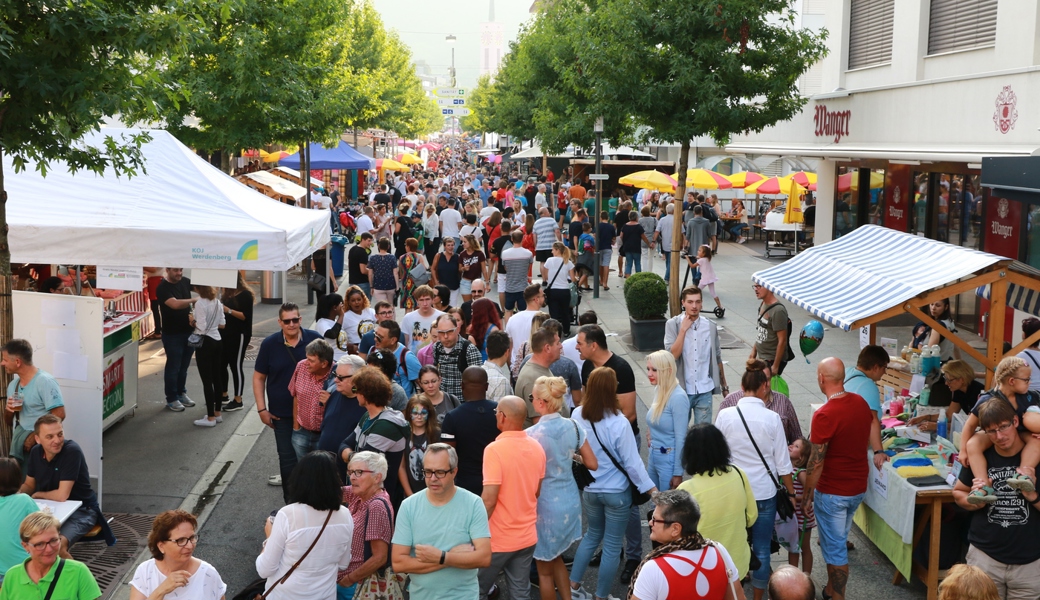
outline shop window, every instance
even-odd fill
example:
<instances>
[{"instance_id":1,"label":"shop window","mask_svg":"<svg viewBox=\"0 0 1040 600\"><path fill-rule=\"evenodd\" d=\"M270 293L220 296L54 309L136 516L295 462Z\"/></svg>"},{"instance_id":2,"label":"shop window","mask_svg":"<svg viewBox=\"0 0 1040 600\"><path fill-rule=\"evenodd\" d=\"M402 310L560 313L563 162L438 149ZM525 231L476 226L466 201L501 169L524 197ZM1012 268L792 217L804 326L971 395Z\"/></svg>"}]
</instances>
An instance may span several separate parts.
<instances>
[{"instance_id":1,"label":"shop window","mask_svg":"<svg viewBox=\"0 0 1040 600\"><path fill-rule=\"evenodd\" d=\"M928 172L916 172L913 178L913 189L911 195L912 208L910 216L911 220L911 227L910 232L923 236L927 236L929 232L928 222L929 218L928 208L929 176Z\"/></svg>"},{"instance_id":2,"label":"shop window","mask_svg":"<svg viewBox=\"0 0 1040 600\"><path fill-rule=\"evenodd\" d=\"M998 0L931 0L930 7L928 46L928 55L974 48L992 46L995 42Z\"/></svg>"},{"instance_id":3,"label":"shop window","mask_svg":"<svg viewBox=\"0 0 1040 600\"><path fill-rule=\"evenodd\" d=\"M835 200L834 231L834 239L838 238L851 232L857 225L858 206L857 197L849 187L842 184L848 182L850 178L855 178L858 168L838 167L837 172Z\"/></svg>"},{"instance_id":4,"label":"shop window","mask_svg":"<svg viewBox=\"0 0 1040 600\"><path fill-rule=\"evenodd\" d=\"M848 69L854 69L891 62L895 0L852 0L850 8Z\"/></svg>"},{"instance_id":5,"label":"shop window","mask_svg":"<svg viewBox=\"0 0 1040 600\"><path fill-rule=\"evenodd\" d=\"M1026 263L1035 268L1040 268L1040 205L1036 204L1030 204L1028 210L1027 220Z\"/></svg>"}]
</instances>

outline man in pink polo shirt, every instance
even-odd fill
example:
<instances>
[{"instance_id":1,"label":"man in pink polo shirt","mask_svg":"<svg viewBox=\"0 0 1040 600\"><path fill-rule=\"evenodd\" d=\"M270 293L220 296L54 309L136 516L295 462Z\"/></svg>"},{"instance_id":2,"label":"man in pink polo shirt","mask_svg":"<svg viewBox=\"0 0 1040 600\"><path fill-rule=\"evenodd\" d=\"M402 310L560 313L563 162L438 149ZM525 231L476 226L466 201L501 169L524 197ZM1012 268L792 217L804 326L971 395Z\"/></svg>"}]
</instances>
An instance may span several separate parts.
<instances>
[{"instance_id":1,"label":"man in pink polo shirt","mask_svg":"<svg viewBox=\"0 0 1040 600\"><path fill-rule=\"evenodd\" d=\"M293 398L293 431L291 441L298 460L317 448L320 431L326 403L330 395L329 389L331 385L333 362L333 349L325 339L316 339L306 345L306 358L298 362L287 389Z\"/></svg>"},{"instance_id":2,"label":"man in pink polo shirt","mask_svg":"<svg viewBox=\"0 0 1040 600\"><path fill-rule=\"evenodd\" d=\"M527 413L525 401L516 396L504 396L499 402L496 411L497 426L501 433L496 440L487 446L484 453L482 499L487 510L491 535L492 559L489 567L480 569L478 576L481 600L487 600L488 594L499 574L504 571L511 598L530 598L530 568L537 539L537 500L545 473L546 457L540 444L525 434L523 426Z\"/></svg>"}]
</instances>

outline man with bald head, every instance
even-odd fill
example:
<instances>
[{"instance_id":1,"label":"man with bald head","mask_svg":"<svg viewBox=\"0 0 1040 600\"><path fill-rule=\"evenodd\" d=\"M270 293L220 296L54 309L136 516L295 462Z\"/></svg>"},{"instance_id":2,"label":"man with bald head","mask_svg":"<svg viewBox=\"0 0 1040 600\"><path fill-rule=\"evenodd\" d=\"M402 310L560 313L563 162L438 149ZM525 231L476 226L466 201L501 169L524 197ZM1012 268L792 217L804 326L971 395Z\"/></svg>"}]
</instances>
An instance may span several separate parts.
<instances>
[{"instance_id":1,"label":"man with bald head","mask_svg":"<svg viewBox=\"0 0 1040 600\"><path fill-rule=\"evenodd\" d=\"M485 600L499 574L504 572L511 598L526 599L530 597L530 568L537 539L537 500L545 473L546 457L541 445L522 430L528 410L524 400L517 396L505 396L499 401L496 413L497 429L502 433L484 450L482 499L487 510L492 542L492 557L490 566L479 571L480 600Z\"/></svg>"},{"instance_id":2,"label":"man with bald head","mask_svg":"<svg viewBox=\"0 0 1040 600\"><path fill-rule=\"evenodd\" d=\"M874 413L863 398L844 389L845 366L839 358L829 357L820 362L817 369L818 386L826 398L826 403L813 414L810 439L812 448L807 470L807 479L803 503L815 509L821 550L827 567L828 581L823 595L837 600L844 600L849 572L846 544L854 515L864 496L868 480L869 462L864 451L868 446Z\"/></svg>"},{"instance_id":3,"label":"man with bald head","mask_svg":"<svg viewBox=\"0 0 1040 600\"><path fill-rule=\"evenodd\" d=\"M768 595L771 600L815 600L815 584L809 575L792 565L784 565L773 572L768 581Z\"/></svg>"},{"instance_id":4,"label":"man with bald head","mask_svg":"<svg viewBox=\"0 0 1040 600\"><path fill-rule=\"evenodd\" d=\"M487 400L488 380L487 372L480 366L470 366L463 371L461 384L463 403L446 415L441 425L441 441L456 448L459 461L455 484L480 496L483 489L483 464L485 448L499 436L497 425L497 403Z\"/></svg>"}]
</instances>

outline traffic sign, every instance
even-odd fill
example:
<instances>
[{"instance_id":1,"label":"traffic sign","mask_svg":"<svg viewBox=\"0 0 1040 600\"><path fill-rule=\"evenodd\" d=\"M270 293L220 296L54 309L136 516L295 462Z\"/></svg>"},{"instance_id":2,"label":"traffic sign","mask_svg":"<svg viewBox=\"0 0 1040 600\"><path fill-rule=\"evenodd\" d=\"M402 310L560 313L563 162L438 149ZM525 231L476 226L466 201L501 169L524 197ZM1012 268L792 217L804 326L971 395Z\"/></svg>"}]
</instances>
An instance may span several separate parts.
<instances>
[{"instance_id":1,"label":"traffic sign","mask_svg":"<svg viewBox=\"0 0 1040 600\"><path fill-rule=\"evenodd\" d=\"M435 95L441 97L457 97L466 95L466 90L463 88L439 88L435 90Z\"/></svg>"},{"instance_id":2,"label":"traffic sign","mask_svg":"<svg viewBox=\"0 0 1040 600\"><path fill-rule=\"evenodd\" d=\"M468 108L460 107L455 108L442 108L441 111L443 115L450 116L467 116L471 114L471 112Z\"/></svg>"},{"instance_id":3,"label":"traffic sign","mask_svg":"<svg viewBox=\"0 0 1040 600\"><path fill-rule=\"evenodd\" d=\"M446 106L450 107L455 106L465 106L465 98L438 98L436 103L440 106Z\"/></svg>"},{"instance_id":4,"label":"traffic sign","mask_svg":"<svg viewBox=\"0 0 1040 600\"><path fill-rule=\"evenodd\" d=\"M604 173L605 174L591 174L587 177L591 180L609 180L609 175Z\"/></svg>"}]
</instances>

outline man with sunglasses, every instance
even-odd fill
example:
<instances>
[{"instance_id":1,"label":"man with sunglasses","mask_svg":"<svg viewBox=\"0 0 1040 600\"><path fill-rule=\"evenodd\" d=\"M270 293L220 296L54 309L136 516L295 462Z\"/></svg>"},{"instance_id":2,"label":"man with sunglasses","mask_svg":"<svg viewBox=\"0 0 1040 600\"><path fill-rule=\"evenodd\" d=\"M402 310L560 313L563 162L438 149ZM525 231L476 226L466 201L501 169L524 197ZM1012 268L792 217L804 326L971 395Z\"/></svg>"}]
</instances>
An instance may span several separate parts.
<instances>
[{"instance_id":1,"label":"man with sunglasses","mask_svg":"<svg viewBox=\"0 0 1040 600\"><path fill-rule=\"evenodd\" d=\"M264 339L260 346L254 368L253 389L257 410L263 423L274 430L280 474L269 478L268 484L282 486L284 501L288 503L288 480L297 463L297 456L292 444L293 428L293 397L289 390L289 385L298 363L306 359L306 347L311 342L322 337L317 332L302 328L299 308L295 303L287 302L280 307L278 317L281 331L273 334Z\"/></svg>"},{"instance_id":2,"label":"man with sunglasses","mask_svg":"<svg viewBox=\"0 0 1040 600\"><path fill-rule=\"evenodd\" d=\"M459 459L454 448L442 442L428 446L423 461L427 488L403 500L399 510L392 542L392 567L397 574L410 574L409 592L411 600L454 600L458 598L474 598L479 595L478 569L490 566L492 554L487 512L480 497L454 484Z\"/></svg>"},{"instance_id":3,"label":"man with sunglasses","mask_svg":"<svg viewBox=\"0 0 1040 600\"><path fill-rule=\"evenodd\" d=\"M1036 487L1035 469L1022 465L1021 458L1025 445L1017 430L1019 419L1011 404L1000 398L993 398L983 402L978 408L979 426L993 444L985 453L987 474L975 474L970 465L963 465L953 491L954 500L963 509L974 512L968 531L967 563L984 571L995 582L1000 598L1035 598L1040 596L1040 546L1035 542L1040 535L1040 494L1014 489L1008 485L1008 480L1020 474L1027 476ZM986 475L991 479L996 501L990 504L969 503L969 494L986 486Z\"/></svg>"},{"instance_id":4,"label":"man with sunglasses","mask_svg":"<svg viewBox=\"0 0 1040 600\"><path fill-rule=\"evenodd\" d=\"M487 289L487 284L482 280L479 279L472 282L471 293L471 300L460 305L460 311L463 315L467 323L472 322L472 304L478 300L486 297ZM500 318L504 317L504 312L499 304L495 302L495 306L499 314Z\"/></svg>"}]
</instances>

